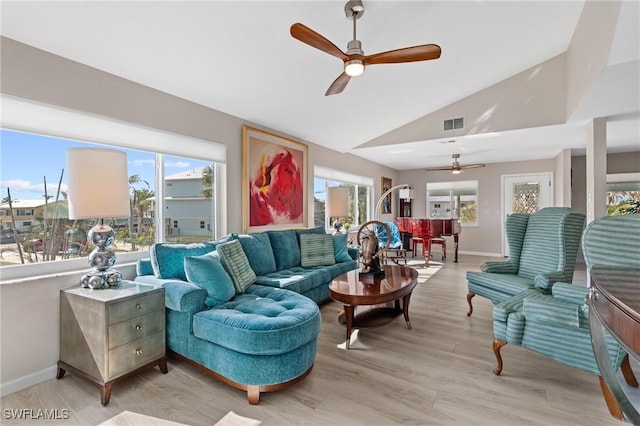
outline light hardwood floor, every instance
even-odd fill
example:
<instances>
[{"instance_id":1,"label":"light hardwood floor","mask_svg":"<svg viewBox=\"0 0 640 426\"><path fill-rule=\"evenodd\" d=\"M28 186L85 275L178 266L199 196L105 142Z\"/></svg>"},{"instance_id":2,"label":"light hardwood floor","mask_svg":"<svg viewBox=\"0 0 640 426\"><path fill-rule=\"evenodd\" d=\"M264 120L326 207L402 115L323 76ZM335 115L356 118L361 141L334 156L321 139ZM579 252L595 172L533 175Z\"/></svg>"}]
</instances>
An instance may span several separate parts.
<instances>
[{"instance_id":1,"label":"light hardwood floor","mask_svg":"<svg viewBox=\"0 0 640 426\"><path fill-rule=\"evenodd\" d=\"M491 302L480 297L474 298L474 315L467 318L465 271L478 269L484 257L462 256L459 263L448 260L444 266L420 270L420 281L411 298L410 315L413 328L409 331L401 317L379 329L359 331L350 351L344 350L345 329L335 321L341 306L333 302L321 306L323 320L315 366L309 376L299 384L286 390L263 394L259 406L249 406L244 392L232 388L179 361L169 360L169 374L162 375L157 368L115 386L109 406L101 407L98 388L68 374L61 380L53 379L1 399L2 415L5 409L69 409L69 420L32 421L31 424L53 424L96 425L126 410L190 425L213 425L229 411L261 421L263 425L386 425L394 424L437 425L620 425L609 414L602 397L597 378L589 373L563 365L523 348L510 345L503 348L504 370L500 377L494 375L495 359L491 348L492 336ZM573 282L585 282L584 265L578 265ZM3 415L0 422L7 425L30 423L8 420Z\"/></svg>"}]
</instances>

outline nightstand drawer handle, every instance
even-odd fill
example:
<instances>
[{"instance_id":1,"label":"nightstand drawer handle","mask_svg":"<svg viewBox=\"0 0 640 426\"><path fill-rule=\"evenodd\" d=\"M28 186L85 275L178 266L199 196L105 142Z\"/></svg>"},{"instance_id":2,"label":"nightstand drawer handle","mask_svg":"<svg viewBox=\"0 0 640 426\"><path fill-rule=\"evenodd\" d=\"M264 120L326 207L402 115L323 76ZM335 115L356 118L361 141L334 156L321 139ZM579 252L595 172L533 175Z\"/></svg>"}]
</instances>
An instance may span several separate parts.
<instances>
[{"instance_id":1,"label":"nightstand drawer handle","mask_svg":"<svg viewBox=\"0 0 640 426\"><path fill-rule=\"evenodd\" d=\"M140 331L142 330L142 326L140 325L136 325L135 328L136 330Z\"/></svg>"},{"instance_id":2,"label":"nightstand drawer handle","mask_svg":"<svg viewBox=\"0 0 640 426\"><path fill-rule=\"evenodd\" d=\"M135 308L138 309L142 309L141 303L140 305L139 303L135 305Z\"/></svg>"},{"instance_id":3,"label":"nightstand drawer handle","mask_svg":"<svg viewBox=\"0 0 640 426\"><path fill-rule=\"evenodd\" d=\"M136 355L141 356L143 352L142 351L141 349L136 349Z\"/></svg>"}]
</instances>

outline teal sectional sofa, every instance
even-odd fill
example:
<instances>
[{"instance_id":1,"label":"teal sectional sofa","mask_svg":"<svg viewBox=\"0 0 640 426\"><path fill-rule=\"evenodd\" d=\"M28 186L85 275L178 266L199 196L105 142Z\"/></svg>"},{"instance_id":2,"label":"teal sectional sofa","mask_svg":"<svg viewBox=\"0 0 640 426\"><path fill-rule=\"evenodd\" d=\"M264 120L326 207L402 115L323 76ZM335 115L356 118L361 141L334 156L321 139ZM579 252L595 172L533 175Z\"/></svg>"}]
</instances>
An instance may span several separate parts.
<instances>
[{"instance_id":1,"label":"teal sectional sofa","mask_svg":"<svg viewBox=\"0 0 640 426\"><path fill-rule=\"evenodd\" d=\"M346 235L327 235L322 227L308 230L271 231L253 234L232 234L220 240L193 244L156 244L150 249L151 258L138 261L136 282L160 286L165 289L167 348L170 354L194 365L230 385L246 391L250 404L258 404L260 393L284 388L300 381L311 371L315 358L321 319L318 304L328 299L330 282L338 275L357 268L357 251L346 246Z\"/></svg>"}]
</instances>

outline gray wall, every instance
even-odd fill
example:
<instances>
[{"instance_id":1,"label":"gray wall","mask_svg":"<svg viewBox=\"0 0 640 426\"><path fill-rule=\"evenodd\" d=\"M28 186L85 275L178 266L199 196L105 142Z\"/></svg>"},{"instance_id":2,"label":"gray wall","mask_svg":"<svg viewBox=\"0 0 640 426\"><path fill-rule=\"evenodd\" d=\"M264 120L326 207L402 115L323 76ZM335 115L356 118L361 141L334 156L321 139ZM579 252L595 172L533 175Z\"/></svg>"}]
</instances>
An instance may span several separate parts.
<instances>
[{"instance_id":1,"label":"gray wall","mask_svg":"<svg viewBox=\"0 0 640 426\"><path fill-rule=\"evenodd\" d=\"M454 175L448 172L426 172L422 170L400 171L399 176L399 182L411 184L416 190L416 198L412 202L412 217L417 218L426 218L426 182L439 182L463 180L478 180L478 227L464 227L459 240L459 250L464 253L497 256L502 254L502 242L501 179L502 175L532 173L554 172L555 166L555 159L522 162L499 163L489 164L483 168L468 170L460 175ZM449 244L447 248L451 250L453 245Z\"/></svg>"},{"instance_id":2,"label":"gray wall","mask_svg":"<svg viewBox=\"0 0 640 426\"><path fill-rule=\"evenodd\" d=\"M2 93L82 112L225 144L227 151L227 207L223 215L227 217L226 232L242 232L241 197L233 195L241 193L242 147L242 125L246 124L309 144L309 193L313 193L312 170L316 164L372 178L375 185L374 201L380 196L380 177L385 176L397 181L397 171L349 154L343 154L281 132L185 100L2 37L0 85ZM0 333L2 340L0 347L0 382L3 395L53 377L58 356L59 290L76 286L83 271L70 271L65 274L36 279L0 283ZM135 270L131 265L118 266L127 278L134 278ZM313 224L313 197L309 199L309 223Z\"/></svg>"}]
</instances>

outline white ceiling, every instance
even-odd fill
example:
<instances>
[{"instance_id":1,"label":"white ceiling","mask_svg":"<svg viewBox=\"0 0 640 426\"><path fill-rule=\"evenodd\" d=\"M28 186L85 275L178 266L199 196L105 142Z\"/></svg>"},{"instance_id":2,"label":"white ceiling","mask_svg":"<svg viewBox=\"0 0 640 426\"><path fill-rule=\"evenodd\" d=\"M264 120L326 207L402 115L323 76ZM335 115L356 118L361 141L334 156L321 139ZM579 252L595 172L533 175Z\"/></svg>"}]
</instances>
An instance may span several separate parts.
<instances>
[{"instance_id":1,"label":"white ceiling","mask_svg":"<svg viewBox=\"0 0 640 426\"><path fill-rule=\"evenodd\" d=\"M324 1L72 2L15 2L1 1L1 35L299 138L343 152L350 152L399 170L449 165L453 151L462 154L461 163L510 161L554 157L562 148L585 149L584 119L595 109L600 117L619 114L617 100L603 97L621 83L613 75L594 88L578 110L579 114L570 124L459 138L452 145L439 140L353 150L355 147L557 55L567 50L584 4L580 1L365 1L365 14L358 22L358 37L366 54L432 42L442 46L442 58L429 62L370 66L361 77L353 78L342 94L325 98L324 91L343 70L340 60L301 43L289 36L289 26L298 21L322 34L344 51L353 30L343 11L345 2ZM639 60L638 2L625 2L610 59L611 64ZM635 111L628 111L609 124L607 139L611 151L639 150L638 93L630 93Z\"/></svg>"}]
</instances>

